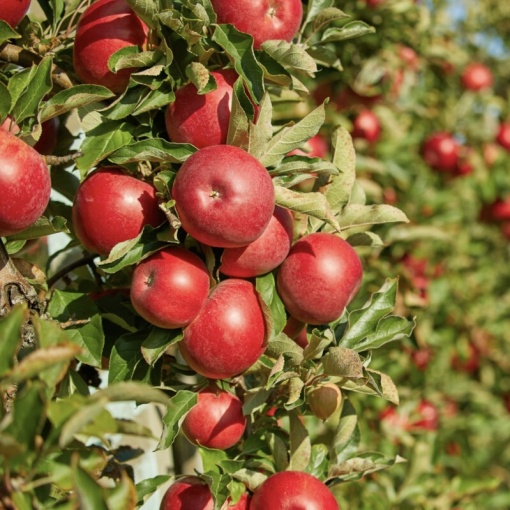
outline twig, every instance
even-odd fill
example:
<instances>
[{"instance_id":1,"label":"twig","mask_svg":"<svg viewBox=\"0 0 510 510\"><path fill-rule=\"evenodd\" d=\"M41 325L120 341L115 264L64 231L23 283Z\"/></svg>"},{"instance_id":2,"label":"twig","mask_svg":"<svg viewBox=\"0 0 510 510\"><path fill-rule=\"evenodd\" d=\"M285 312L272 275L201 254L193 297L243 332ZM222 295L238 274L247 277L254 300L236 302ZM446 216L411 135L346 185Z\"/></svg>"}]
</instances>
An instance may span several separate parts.
<instances>
[{"instance_id":1,"label":"twig","mask_svg":"<svg viewBox=\"0 0 510 510\"><path fill-rule=\"evenodd\" d=\"M47 284L50 290L56 283L59 280L75 269L86 265L90 265L97 256L97 254L90 254L76 261L63 268L56 273L50 278L48 279Z\"/></svg>"},{"instance_id":2,"label":"twig","mask_svg":"<svg viewBox=\"0 0 510 510\"><path fill-rule=\"evenodd\" d=\"M43 156L45 161L47 165L56 166L64 165L73 161L82 156L84 154L80 151L63 156L47 155Z\"/></svg>"}]
</instances>

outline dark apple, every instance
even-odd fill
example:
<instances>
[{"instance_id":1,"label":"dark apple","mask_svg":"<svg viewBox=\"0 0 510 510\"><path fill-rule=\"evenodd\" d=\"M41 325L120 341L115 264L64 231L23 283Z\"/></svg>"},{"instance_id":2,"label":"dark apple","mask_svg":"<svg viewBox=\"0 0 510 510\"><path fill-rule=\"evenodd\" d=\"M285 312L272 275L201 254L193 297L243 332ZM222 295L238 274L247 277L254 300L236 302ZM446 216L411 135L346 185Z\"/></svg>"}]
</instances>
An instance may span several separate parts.
<instances>
[{"instance_id":1,"label":"dark apple","mask_svg":"<svg viewBox=\"0 0 510 510\"><path fill-rule=\"evenodd\" d=\"M463 86L466 90L479 91L491 87L493 83L493 75L491 69L484 64L478 62L474 62L466 66L462 73L461 80Z\"/></svg>"},{"instance_id":2,"label":"dark apple","mask_svg":"<svg viewBox=\"0 0 510 510\"><path fill-rule=\"evenodd\" d=\"M307 333L306 328L306 323L298 320L291 316L289 316L283 331L288 337L296 341L297 344L304 348L308 345Z\"/></svg>"},{"instance_id":3,"label":"dark apple","mask_svg":"<svg viewBox=\"0 0 510 510\"><path fill-rule=\"evenodd\" d=\"M254 285L246 280L230 278L221 282L213 288L208 299L195 319L184 330L184 337L178 344L181 353L190 367L198 373L210 379L224 379L240 374L256 362L265 350L267 341L267 329L264 313Z\"/></svg>"},{"instance_id":4,"label":"dark apple","mask_svg":"<svg viewBox=\"0 0 510 510\"><path fill-rule=\"evenodd\" d=\"M504 221L510 220L510 196L496 199L488 208L488 219L495 222Z\"/></svg>"},{"instance_id":5,"label":"dark apple","mask_svg":"<svg viewBox=\"0 0 510 510\"><path fill-rule=\"evenodd\" d=\"M60 123L58 117L54 117L46 121L41 124L41 135L39 139L35 144L34 147L39 153L44 155L48 155L52 154L57 144L58 138L58 134Z\"/></svg>"},{"instance_id":6,"label":"dark apple","mask_svg":"<svg viewBox=\"0 0 510 510\"><path fill-rule=\"evenodd\" d=\"M297 471L281 471L268 477L256 490L252 499L250 510L275 510L290 509L323 510L339 510L339 506L334 496L325 484L317 478L305 472Z\"/></svg>"},{"instance_id":7,"label":"dark apple","mask_svg":"<svg viewBox=\"0 0 510 510\"><path fill-rule=\"evenodd\" d=\"M272 217L267 227L258 239L243 247L224 249L221 258L220 272L230 277L249 278L267 273L278 267L288 255L293 240L293 215L288 209L276 206Z\"/></svg>"},{"instance_id":8,"label":"dark apple","mask_svg":"<svg viewBox=\"0 0 510 510\"><path fill-rule=\"evenodd\" d=\"M251 35L254 40L254 48L259 49L264 42L270 40L279 40L292 41L298 31L301 24L303 13L303 6L301 0L212 0L211 2L216 13L218 23L234 25L240 31Z\"/></svg>"},{"instance_id":9,"label":"dark apple","mask_svg":"<svg viewBox=\"0 0 510 510\"><path fill-rule=\"evenodd\" d=\"M0 236L7 236L20 232L30 226L43 214L50 199L51 187L50 173L42 156L33 148L7 131L0 128Z\"/></svg>"},{"instance_id":10,"label":"dark apple","mask_svg":"<svg viewBox=\"0 0 510 510\"><path fill-rule=\"evenodd\" d=\"M20 22L28 11L32 0L2 0L2 4L0 12L0 20L2 20L9 24L14 29Z\"/></svg>"},{"instance_id":11,"label":"dark apple","mask_svg":"<svg viewBox=\"0 0 510 510\"><path fill-rule=\"evenodd\" d=\"M239 442L243 435L246 428L246 418L243 414L243 404L237 396L229 392L221 390L211 385L198 393L198 402L187 414L182 424L182 431L193 444L212 449L226 450Z\"/></svg>"},{"instance_id":12,"label":"dark apple","mask_svg":"<svg viewBox=\"0 0 510 510\"><path fill-rule=\"evenodd\" d=\"M359 138L367 140L369 143L373 143L379 139L381 129L379 120L376 115L371 110L365 109L360 112L355 118L353 124L353 128L351 133L353 138Z\"/></svg>"},{"instance_id":13,"label":"dark apple","mask_svg":"<svg viewBox=\"0 0 510 510\"><path fill-rule=\"evenodd\" d=\"M313 414L318 418L322 420L326 420L334 414L339 408L342 402L342 394L340 389L336 384L330 383L325 383L311 389L307 394L306 400Z\"/></svg>"},{"instance_id":14,"label":"dark apple","mask_svg":"<svg viewBox=\"0 0 510 510\"><path fill-rule=\"evenodd\" d=\"M362 267L361 262L355 250L343 239L334 234L318 232L306 235L296 242L291 249L287 257L278 270L277 281L277 290L289 314L298 320L310 324L326 324L339 318L356 293L361 283L362 275Z\"/></svg>"},{"instance_id":15,"label":"dark apple","mask_svg":"<svg viewBox=\"0 0 510 510\"><path fill-rule=\"evenodd\" d=\"M165 118L167 132L171 142L189 143L199 148L226 143L230 118L233 90L233 86L238 77L237 73L230 69L226 69L212 72L218 88L205 94L199 94L194 84L190 83L177 90L175 94L175 101L169 104L166 111Z\"/></svg>"},{"instance_id":16,"label":"dark apple","mask_svg":"<svg viewBox=\"0 0 510 510\"><path fill-rule=\"evenodd\" d=\"M507 151L510 151L510 122L502 122L499 127L497 132L496 139L497 143Z\"/></svg>"},{"instance_id":17,"label":"dark apple","mask_svg":"<svg viewBox=\"0 0 510 510\"><path fill-rule=\"evenodd\" d=\"M172 193L179 218L185 231L200 242L210 246L231 248L245 246L260 237L269 223L273 214L275 205L274 199L275 195L272 179L266 169L257 159L238 147L226 145L217 145L200 149L187 159L178 171L173 184Z\"/></svg>"},{"instance_id":18,"label":"dark apple","mask_svg":"<svg viewBox=\"0 0 510 510\"><path fill-rule=\"evenodd\" d=\"M159 208L155 188L151 185L125 173L118 167L103 167L91 173L80 185L76 193L72 210L72 218L76 235L81 242L88 250L101 255L107 255L116 244L136 237L145 225L159 226L166 218Z\"/></svg>"},{"instance_id":19,"label":"dark apple","mask_svg":"<svg viewBox=\"0 0 510 510\"><path fill-rule=\"evenodd\" d=\"M175 481L166 492L160 506L160 510L214 510L214 502L210 488L202 479L197 476L186 476Z\"/></svg>"},{"instance_id":20,"label":"dark apple","mask_svg":"<svg viewBox=\"0 0 510 510\"><path fill-rule=\"evenodd\" d=\"M101 85L108 88L115 93L122 93L128 84L133 69L123 69L114 74L108 67L108 60L116 52L128 46L144 46L147 42L148 28L133 11L126 0L97 0L88 7L79 18L74 44L74 51L73 55L74 69L78 77L83 83Z\"/></svg>"},{"instance_id":21,"label":"dark apple","mask_svg":"<svg viewBox=\"0 0 510 510\"><path fill-rule=\"evenodd\" d=\"M444 172L456 172L459 156L460 144L451 134L444 132L438 132L428 137L424 142L421 149L422 156L425 161L431 168Z\"/></svg>"},{"instance_id":22,"label":"dark apple","mask_svg":"<svg viewBox=\"0 0 510 510\"><path fill-rule=\"evenodd\" d=\"M198 255L182 247L175 246L161 250L140 262L133 271L130 295L132 304L137 313L152 324L162 328L173 329L187 326L197 315L207 299L209 291L209 275L206 265Z\"/></svg>"}]
</instances>

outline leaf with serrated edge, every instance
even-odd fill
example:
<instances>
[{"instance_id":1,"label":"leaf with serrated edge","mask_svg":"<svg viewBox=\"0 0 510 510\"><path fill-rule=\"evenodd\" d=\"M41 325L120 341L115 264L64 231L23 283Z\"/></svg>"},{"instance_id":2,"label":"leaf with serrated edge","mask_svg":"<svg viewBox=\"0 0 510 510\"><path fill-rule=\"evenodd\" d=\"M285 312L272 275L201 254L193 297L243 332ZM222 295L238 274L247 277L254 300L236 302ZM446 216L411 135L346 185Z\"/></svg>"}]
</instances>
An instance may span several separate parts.
<instances>
[{"instance_id":1,"label":"leaf with serrated edge","mask_svg":"<svg viewBox=\"0 0 510 510\"><path fill-rule=\"evenodd\" d=\"M251 125L249 136L249 145L248 152L257 159L260 159L267 145L273 136L272 119L272 106L270 96L266 91L260 103L256 123Z\"/></svg>"},{"instance_id":2,"label":"leaf with serrated edge","mask_svg":"<svg viewBox=\"0 0 510 510\"><path fill-rule=\"evenodd\" d=\"M290 425L290 453L289 470L295 470L300 471L304 470L310 461L311 453L311 439L305 426L301 421L298 412L295 410L289 413Z\"/></svg>"},{"instance_id":3,"label":"leaf with serrated edge","mask_svg":"<svg viewBox=\"0 0 510 510\"><path fill-rule=\"evenodd\" d=\"M301 73L309 77L313 77L317 71L317 66L315 60L305 51L304 47L282 40L271 40L263 43L262 48L276 61L291 73Z\"/></svg>"},{"instance_id":4,"label":"leaf with serrated edge","mask_svg":"<svg viewBox=\"0 0 510 510\"><path fill-rule=\"evenodd\" d=\"M341 463L354 455L358 449L360 442L360 433L356 411L351 403L348 399L344 399L343 403L341 416L336 430L333 442L337 463Z\"/></svg>"},{"instance_id":5,"label":"leaf with serrated edge","mask_svg":"<svg viewBox=\"0 0 510 510\"><path fill-rule=\"evenodd\" d=\"M389 375L383 373L379 371L373 369L367 368L367 371L377 385L377 389L381 396L391 402L397 405L399 404L399 397L398 390L395 384Z\"/></svg>"},{"instance_id":6,"label":"leaf with serrated edge","mask_svg":"<svg viewBox=\"0 0 510 510\"><path fill-rule=\"evenodd\" d=\"M367 205L349 204L343 208L338 218L338 222L342 228L348 228L379 224L384 224L394 222L401 222L408 223L409 220L404 212L393 206L386 204Z\"/></svg>"}]
</instances>

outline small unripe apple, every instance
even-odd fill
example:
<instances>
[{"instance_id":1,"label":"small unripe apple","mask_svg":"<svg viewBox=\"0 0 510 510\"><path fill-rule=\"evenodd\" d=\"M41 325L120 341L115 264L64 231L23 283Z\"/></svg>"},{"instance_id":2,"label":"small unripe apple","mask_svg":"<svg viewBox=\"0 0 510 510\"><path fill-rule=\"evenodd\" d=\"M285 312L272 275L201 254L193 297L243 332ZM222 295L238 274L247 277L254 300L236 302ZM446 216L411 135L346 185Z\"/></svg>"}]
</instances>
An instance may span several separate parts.
<instances>
[{"instance_id":1,"label":"small unripe apple","mask_svg":"<svg viewBox=\"0 0 510 510\"><path fill-rule=\"evenodd\" d=\"M154 325L162 328L173 329L187 326L198 314L209 294L209 276L206 265L198 255L180 246L163 249L140 262L136 267L133 273L130 296L132 304L138 314Z\"/></svg>"},{"instance_id":2,"label":"small unripe apple","mask_svg":"<svg viewBox=\"0 0 510 510\"><path fill-rule=\"evenodd\" d=\"M243 404L237 396L229 392L221 390L212 385L198 393L198 402L187 414L182 424L182 431L193 444L208 448L225 450L232 447L240 441L246 428L246 418L243 414Z\"/></svg>"},{"instance_id":3,"label":"small unripe apple","mask_svg":"<svg viewBox=\"0 0 510 510\"><path fill-rule=\"evenodd\" d=\"M288 255L292 243L293 233L293 215L288 209L276 206L268 225L259 238L243 247L224 249L221 258L220 272L230 277L249 278L267 273L278 267Z\"/></svg>"},{"instance_id":4,"label":"small unripe apple","mask_svg":"<svg viewBox=\"0 0 510 510\"><path fill-rule=\"evenodd\" d=\"M301 24L303 13L303 6L301 0L210 0L217 16L217 22L223 24L232 24L240 31L251 35L254 40L254 48L259 49L264 42L270 40L279 40L292 41L298 31Z\"/></svg>"},{"instance_id":5,"label":"small unripe apple","mask_svg":"<svg viewBox=\"0 0 510 510\"><path fill-rule=\"evenodd\" d=\"M308 392L306 400L311 410L316 417L323 420L327 420L331 416L338 410L342 402L342 394L340 388L335 384L331 383L328 383L317 386Z\"/></svg>"},{"instance_id":6,"label":"small unripe apple","mask_svg":"<svg viewBox=\"0 0 510 510\"><path fill-rule=\"evenodd\" d=\"M297 471L281 471L268 477L256 490L252 499L250 510L281 510L285 509L328 510L339 510L339 506L334 496L325 484L317 478L312 475L305 472Z\"/></svg>"},{"instance_id":7,"label":"small unripe apple","mask_svg":"<svg viewBox=\"0 0 510 510\"><path fill-rule=\"evenodd\" d=\"M173 184L172 195L175 200L175 207L184 230L196 240L209 246L229 248L245 246L260 237L271 220L275 206L275 194L272 180L268 172L257 159L239 147L227 145L216 145L200 149L189 157L178 171Z\"/></svg>"},{"instance_id":8,"label":"small unripe apple","mask_svg":"<svg viewBox=\"0 0 510 510\"><path fill-rule=\"evenodd\" d=\"M78 77L83 83L101 85L108 88L115 93L122 93L128 84L133 69L122 69L115 73L108 68L108 60L116 52L128 46L144 46L147 42L148 28L132 9L126 0L97 0L90 5L79 18L74 44L73 57L74 69Z\"/></svg>"},{"instance_id":9,"label":"small unripe apple","mask_svg":"<svg viewBox=\"0 0 510 510\"><path fill-rule=\"evenodd\" d=\"M428 137L424 142L421 149L423 159L433 169L446 172L454 172L456 171L459 155L460 146L458 141L450 134L445 132L438 132Z\"/></svg>"},{"instance_id":10,"label":"small unripe apple","mask_svg":"<svg viewBox=\"0 0 510 510\"><path fill-rule=\"evenodd\" d=\"M306 235L297 241L290 250L289 254L278 270L277 281L277 290L289 314L298 320L306 323L315 325L326 324L339 318L358 290L362 280L362 267L361 262L355 250L343 239L335 234L318 232Z\"/></svg>"},{"instance_id":11,"label":"small unripe apple","mask_svg":"<svg viewBox=\"0 0 510 510\"><path fill-rule=\"evenodd\" d=\"M493 74L489 67L481 63L475 62L468 65L463 71L461 78L462 84L465 89L475 91L479 91L491 87L493 83Z\"/></svg>"},{"instance_id":12,"label":"small unripe apple","mask_svg":"<svg viewBox=\"0 0 510 510\"><path fill-rule=\"evenodd\" d=\"M234 83L239 75L231 68L210 72L217 84L217 88L205 94L199 94L194 84L190 83L177 90L175 94L175 101L169 104L166 110L165 117L166 128L169 137L172 142L191 144L199 148L226 143L230 118Z\"/></svg>"},{"instance_id":13,"label":"small unripe apple","mask_svg":"<svg viewBox=\"0 0 510 510\"><path fill-rule=\"evenodd\" d=\"M353 128L351 133L353 138L359 138L367 140L369 143L373 143L378 140L381 130L379 121L376 115L371 110L365 109L356 116L353 123Z\"/></svg>"},{"instance_id":14,"label":"small unripe apple","mask_svg":"<svg viewBox=\"0 0 510 510\"><path fill-rule=\"evenodd\" d=\"M0 128L0 236L8 236L20 232L30 226L43 214L50 199L51 187L50 173L42 156L33 148L12 134Z\"/></svg>"},{"instance_id":15,"label":"small unripe apple","mask_svg":"<svg viewBox=\"0 0 510 510\"><path fill-rule=\"evenodd\" d=\"M2 0L2 3L0 13L0 20L2 20L9 24L12 28L16 27L27 13L31 3L31 0Z\"/></svg>"},{"instance_id":16,"label":"small unripe apple","mask_svg":"<svg viewBox=\"0 0 510 510\"><path fill-rule=\"evenodd\" d=\"M155 189L152 185L127 174L119 167L103 167L91 173L80 185L76 193L72 209L73 223L76 235L81 242L88 250L101 255L108 255L114 246L119 243L136 237L146 225L158 226L166 219L159 207Z\"/></svg>"},{"instance_id":17,"label":"small unripe apple","mask_svg":"<svg viewBox=\"0 0 510 510\"><path fill-rule=\"evenodd\" d=\"M267 328L265 316L257 293L253 284L246 280L230 278L222 281L213 288L206 302L195 319L184 330L184 337L178 344L181 354L192 369L205 377L212 379L225 379L241 374L257 361L266 348L267 336Z\"/></svg>"}]
</instances>

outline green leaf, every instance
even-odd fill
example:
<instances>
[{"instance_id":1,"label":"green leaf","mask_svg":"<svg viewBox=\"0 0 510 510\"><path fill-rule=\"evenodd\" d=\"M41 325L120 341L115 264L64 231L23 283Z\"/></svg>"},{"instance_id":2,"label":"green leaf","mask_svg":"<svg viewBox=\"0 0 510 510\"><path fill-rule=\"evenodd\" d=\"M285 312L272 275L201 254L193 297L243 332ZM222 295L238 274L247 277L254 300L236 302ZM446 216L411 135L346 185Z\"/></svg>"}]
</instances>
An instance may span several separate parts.
<instances>
[{"instance_id":1,"label":"green leaf","mask_svg":"<svg viewBox=\"0 0 510 510\"><path fill-rule=\"evenodd\" d=\"M289 470L303 471L309 463L311 458L311 439L305 426L301 420L297 410L294 410L289 413L290 425L290 453Z\"/></svg>"},{"instance_id":2,"label":"green leaf","mask_svg":"<svg viewBox=\"0 0 510 510\"><path fill-rule=\"evenodd\" d=\"M159 487L167 482L171 478L170 475L158 475L151 478L147 478L141 481L136 484L137 500L137 505L141 506L147 497L157 491Z\"/></svg>"},{"instance_id":3,"label":"green leaf","mask_svg":"<svg viewBox=\"0 0 510 510\"><path fill-rule=\"evenodd\" d=\"M307 7L306 13L304 21L304 26L312 21L325 10L332 8L334 4L334 0L312 0L308 2Z\"/></svg>"},{"instance_id":4,"label":"green leaf","mask_svg":"<svg viewBox=\"0 0 510 510\"><path fill-rule=\"evenodd\" d=\"M128 46L119 50L112 55L111 56L108 61L108 66L111 71L116 72L123 69L132 69L142 67L148 67L156 65L159 63L163 56L162 52L158 51L140 51L137 46Z\"/></svg>"},{"instance_id":5,"label":"green leaf","mask_svg":"<svg viewBox=\"0 0 510 510\"><path fill-rule=\"evenodd\" d=\"M153 366L158 359L165 353L168 347L176 343L182 339L183 335L182 329L170 330L153 327L147 338L144 341L141 348L142 354L145 360L149 365Z\"/></svg>"},{"instance_id":6,"label":"green leaf","mask_svg":"<svg viewBox=\"0 0 510 510\"><path fill-rule=\"evenodd\" d=\"M311 451L310 460L305 470L310 474L315 477L323 480L328 471L329 461L329 450L325 444L313 444Z\"/></svg>"},{"instance_id":7,"label":"green leaf","mask_svg":"<svg viewBox=\"0 0 510 510\"><path fill-rule=\"evenodd\" d=\"M74 454L72 460L72 475L74 496L78 505L81 510L109 510L105 500L105 489L86 471L79 465L79 454Z\"/></svg>"},{"instance_id":8,"label":"green leaf","mask_svg":"<svg viewBox=\"0 0 510 510\"><path fill-rule=\"evenodd\" d=\"M152 28L156 28L156 17L160 9L159 8L158 3L154 0L127 0L127 1L131 7L141 19L145 22L148 27Z\"/></svg>"},{"instance_id":9,"label":"green leaf","mask_svg":"<svg viewBox=\"0 0 510 510\"><path fill-rule=\"evenodd\" d=\"M282 128L269 142L260 158L261 163L266 167L276 166L288 152L300 147L308 140L318 133L325 120L325 103L316 108L306 116L294 125Z\"/></svg>"},{"instance_id":10,"label":"green leaf","mask_svg":"<svg viewBox=\"0 0 510 510\"><path fill-rule=\"evenodd\" d=\"M168 448L174 441L179 431L180 420L186 415L197 402L198 398L195 392L184 390L179 390L169 401L167 405L167 411L163 419L163 428L160 440L156 449L156 451Z\"/></svg>"},{"instance_id":11,"label":"green leaf","mask_svg":"<svg viewBox=\"0 0 510 510\"><path fill-rule=\"evenodd\" d=\"M41 122L45 121L68 112L75 109L114 97L114 94L108 89L104 87L96 85L76 85L69 89L58 92L42 105L39 113Z\"/></svg>"},{"instance_id":12,"label":"green leaf","mask_svg":"<svg viewBox=\"0 0 510 510\"><path fill-rule=\"evenodd\" d=\"M365 370L370 377L367 385L375 390L377 394L389 401L397 405L399 404L399 397L398 390L396 386L391 377L386 374L380 372L369 368Z\"/></svg>"},{"instance_id":13,"label":"green leaf","mask_svg":"<svg viewBox=\"0 0 510 510\"><path fill-rule=\"evenodd\" d=\"M135 381L128 381L124 382L119 382L112 384L105 388L97 391L89 398L90 402L100 401L105 402L122 402L133 401L138 404L148 404L155 403L168 405L171 400L164 392L158 389L141 382Z\"/></svg>"},{"instance_id":14,"label":"green leaf","mask_svg":"<svg viewBox=\"0 0 510 510\"><path fill-rule=\"evenodd\" d=\"M12 369L15 363L15 356L21 343L21 336L22 326L28 318L28 311L26 306L19 304L12 308L9 314L0 319L0 377L9 370Z\"/></svg>"},{"instance_id":15,"label":"green leaf","mask_svg":"<svg viewBox=\"0 0 510 510\"><path fill-rule=\"evenodd\" d=\"M8 237L9 241L18 240L25 240L34 239L58 233L69 233L67 226L67 220L61 216L57 216L50 219L42 215L35 223L23 231Z\"/></svg>"},{"instance_id":16,"label":"green leaf","mask_svg":"<svg viewBox=\"0 0 510 510\"><path fill-rule=\"evenodd\" d=\"M143 358L141 351L141 346L146 337L147 332L141 331L124 334L117 339L112 349L110 359L110 364L108 376L108 383L136 380L149 380L151 368Z\"/></svg>"},{"instance_id":17,"label":"green leaf","mask_svg":"<svg viewBox=\"0 0 510 510\"><path fill-rule=\"evenodd\" d=\"M252 125L249 134L249 147L248 152L257 159L260 159L264 153L267 145L273 136L272 117L272 106L270 96L266 91L260 103L256 124Z\"/></svg>"},{"instance_id":18,"label":"green leaf","mask_svg":"<svg viewBox=\"0 0 510 510\"><path fill-rule=\"evenodd\" d=\"M8 23L3 20L0 20L0 45L12 39L17 39L21 38L21 35L16 32Z\"/></svg>"},{"instance_id":19,"label":"green leaf","mask_svg":"<svg viewBox=\"0 0 510 510\"><path fill-rule=\"evenodd\" d=\"M242 80L238 79L234 85L234 89L232 99L231 111L227 136L227 144L237 146L247 150L249 145L249 141L250 119L247 113L247 109L253 116L253 106L246 94Z\"/></svg>"},{"instance_id":20,"label":"green leaf","mask_svg":"<svg viewBox=\"0 0 510 510\"><path fill-rule=\"evenodd\" d=\"M340 464L345 460L349 459L357 452L360 441L360 433L356 411L348 399L344 399L341 416L336 430L333 442L334 451L335 453L336 463Z\"/></svg>"},{"instance_id":21,"label":"green leaf","mask_svg":"<svg viewBox=\"0 0 510 510\"><path fill-rule=\"evenodd\" d=\"M225 24L216 25L212 39L225 50L238 74L243 77L247 88L254 101L258 104L262 98L264 93L264 74L262 69L255 57L253 49L253 39L250 35L240 32L231 25Z\"/></svg>"},{"instance_id":22,"label":"green leaf","mask_svg":"<svg viewBox=\"0 0 510 510\"><path fill-rule=\"evenodd\" d=\"M205 94L212 91L217 89L217 85L216 81L214 77L209 71L206 66L198 62L192 62L187 66L185 71L186 75L195 86L199 95Z\"/></svg>"},{"instance_id":23,"label":"green leaf","mask_svg":"<svg viewBox=\"0 0 510 510\"><path fill-rule=\"evenodd\" d=\"M309 340L308 344L304 350L304 360L315 359L320 359L323 355L324 350L334 341L333 335L332 335L330 329L323 332L319 332L318 330L314 329L311 334Z\"/></svg>"},{"instance_id":24,"label":"green leaf","mask_svg":"<svg viewBox=\"0 0 510 510\"><path fill-rule=\"evenodd\" d=\"M117 150L129 144L132 139L131 129L128 124L115 121L104 121L87 133L86 137L82 144L81 149L84 155L76 160L76 164L82 173L82 175L95 166L102 160L106 158Z\"/></svg>"},{"instance_id":25,"label":"green leaf","mask_svg":"<svg viewBox=\"0 0 510 510\"><path fill-rule=\"evenodd\" d=\"M38 66L34 66L28 70L22 71L11 78L8 85L9 90L14 100L14 105L12 109L12 115L18 124L28 117L36 116L38 107L41 101L44 97L52 88L51 72L52 70L52 59L49 57L44 57Z\"/></svg>"},{"instance_id":26,"label":"green leaf","mask_svg":"<svg viewBox=\"0 0 510 510\"><path fill-rule=\"evenodd\" d=\"M286 359L288 359L290 364L294 366L300 365L303 360L303 350L296 342L285 335L286 334L281 333L270 340L266 349L265 354L277 360L279 356L284 355Z\"/></svg>"},{"instance_id":27,"label":"green leaf","mask_svg":"<svg viewBox=\"0 0 510 510\"><path fill-rule=\"evenodd\" d=\"M135 142L119 149L114 152L109 156L109 160L113 163L123 165L130 163L142 161L177 163L182 163L191 155L196 152L196 148L189 144L174 143L160 138L153 138Z\"/></svg>"},{"instance_id":28,"label":"green leaf","mask_svg":"<svg viewBox=\"0 0 510 510\"><path fill-rule=\"evenodd\" d=\"M339 223L342 228L348 228L379 224L384 224L392 222L401 222L408 223L409 221L405 213L396 207L385 204L370 205L348 204L343 209L338 219Z\"/></svg>"},{"instance_id":29,"label":"green leaf","mask_svg":"<svg viewBox=\"0 0 510 510\"><path fill-rule=\"evenodd\" d=\"M273 326L273 334L279 334L285 326L286 322L286 314L284 305L276 290L276 285L274 273L269 273L267 274L256 278L256 289L260 296L271 312L271 322Z\"/></svg>"},{"instance_id":30,"label":"green leaf","mask_svg":"<svg viewBox=\"0 0 510 510\"><path fill-rule=\"evenodd\" d=\"M363 363L359 355L353 350L340 347L331 347L327 353L322 359L323 368L325 373L328 375L352 379L361 379L363 376Z\"/></svg>"},{"instance_id":31,"label":"green leaf","mask_svg":"<svg viewBox=\"0 0 510 510\"><path fill-rule=\"evenodd\" d=\"M369 34L375 33L375 28L362 21L356 20L351 22L350 22L340 28L336 27L326 29L322 35L321 40L321 44L343 41Z\"/></svg>"},{"instance_id":32,"label":"green leaf","mask_svg":"<svg viewBox=\"0 0 510 510\"><path fill-rule=\"evenodd\" d=\"M281 186L275 186L275 203L290 210L311 216L323 221L328 224L336 230L340 232L340 226L332 211L326 198L322 193L316 192L302 193L285 188Z\"/></svg>"},{"instance_id":33,"label":"green leaf","mask_svg":"<svg viewBox=\"0 0 510 510\"><path fill-rule=\"evenodd\" d=\"M0 122L3 122L6 118L11 109L12 103L10 94L8 88L0 81Z\"/></svg>"},{"instance_id":34,"label":"green leaf","mask_svg":"<svg viewBox=\"0 0 510 510\"><path fill-rule=\"evenodd\" d=\"M387 279L381 289L372 295L370 299L362 309L353 311L349 314L347 331L339 342L340 346L360 352L366 350L380 347L386 343L410 335L414 328L414 322L402 317L394 316L385 317L395 308L398 282L396 279Z\"/></svg>"},{"instance_id":35,"label":"green leaf","mask_svg":"<svg viewBox=\"0 0 510 510\"><path fill-rule=\"evenodd\" d=\"M304 47L282 40L271 40L263 43L262 48L277 62L285 69L291 73L301 74L308 77L313 77L318 70L315 60L305 51Z\"/></svg>"}]
</instances>

